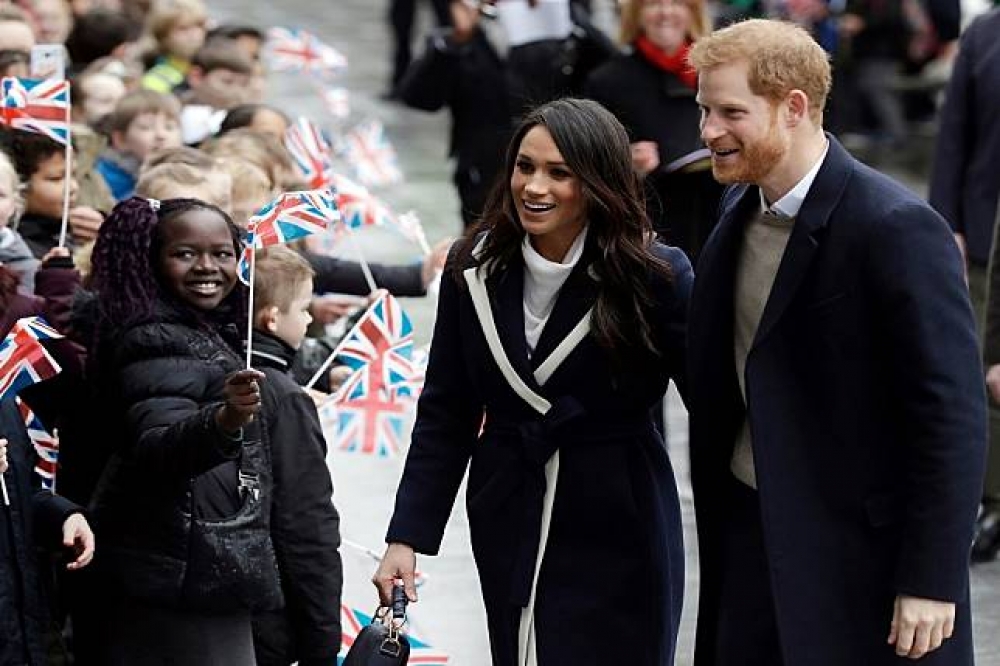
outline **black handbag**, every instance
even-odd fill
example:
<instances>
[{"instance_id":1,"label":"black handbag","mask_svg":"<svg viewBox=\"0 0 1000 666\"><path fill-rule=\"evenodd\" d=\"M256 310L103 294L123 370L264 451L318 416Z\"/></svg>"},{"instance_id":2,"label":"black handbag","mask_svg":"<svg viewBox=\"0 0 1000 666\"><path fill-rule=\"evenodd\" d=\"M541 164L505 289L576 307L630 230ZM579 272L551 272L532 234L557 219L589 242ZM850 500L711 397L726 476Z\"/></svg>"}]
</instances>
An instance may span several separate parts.
<instances>
[{"instance_id":1,"label":"black handbag","mask_svg":"<svg viewBox=\"0 0 1000 666\"><path fill-rule=\"evenodd\" d=\"M342 666L405 666L409 660L410 644L406 636L400 631L406 620L406 596L401 586L395 586L393 590L392 609L381 606L376 610L371 623L360 631L346 656Z\"/></svg>"}]
</instances>

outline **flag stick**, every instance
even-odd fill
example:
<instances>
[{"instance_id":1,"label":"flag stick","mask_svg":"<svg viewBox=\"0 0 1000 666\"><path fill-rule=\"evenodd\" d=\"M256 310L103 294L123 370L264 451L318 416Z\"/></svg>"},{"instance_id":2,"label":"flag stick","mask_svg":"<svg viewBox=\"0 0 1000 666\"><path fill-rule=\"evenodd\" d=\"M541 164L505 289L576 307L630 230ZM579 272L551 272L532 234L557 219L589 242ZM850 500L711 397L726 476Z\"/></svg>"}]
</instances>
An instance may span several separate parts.
<instances>
[{"instance_id":1,"label":"flag stick","mask_svg":"<svg viewBox=\"0 0 1000 666\"><path fill-rule=\"evenodd\" d=\"M2 489L3 501L5 506L12 506L9 497L6 485L4 476L0 474L0 489Z\"/></svg>"},{"instance_id":2,"label":"flag stick","mask_svg":"<svg viewBox=\"0 0 1000 666\"><path fill-rule=\"evenodd\" d=\"M322 375L327 370L337 356L341 352L343 347L351 335L360 324L360 319L341 340L332 352L328 356L320 367L305 386L306 390L312 388ZM374 303L372 303L366 311L370 311L379 302L378 300Z\"/></svg>"},{"instance_id":3,"label":"flag stick","mask_svg":"<svg viewBox=\"0 0 1000 666\"><path fill-rule=\"evenodd\" d=\"M342 539L341 543L346 546L362 553L380 563L383 557L373 550L347 539Z\"/></svg>"},{"instance_id":4,"label":"flag stick","mask_svg":"<svg viewBox=\"0 0 1000 666\"><path fill-rule=\"evenodd\" d=\"M344 336L332 352L328 356L320 367L305 386L306 389L311 389L316 383L322 375L322 374L328 370L333 361L342 349L351 332Z\"/></svg>"},{"instance_id":5,"label":"flag stick","mask_svg":"<svg viewBox=\"0 0 1000 666\"><path fill-rule=\"evenodd\" d=\"M67 85L67 108L66 115L67 137L65 151L65 168L62 216L61 227L59 239L59 247L65 247L68 229L69 207L72 173L71 136L71 130L69 112L71 102L70 95L71 86Z\"/></svg>"},{"instance_id":6,"label":"flag stick","mask_svg":"<svg viewBox=\"0 0 1000 666\"><path fill-rule=\"evenodd\" d=\"M57 473L53 473L51 490L52 494L57 494L57 488L56 486L58 475ZM53 428L52 432L52 436L58 445L58 428Z\"/></svg>"},{"instance_id":7,"label":"flag stick","mask_svg":"<svg viewBox=\"0 0 1000 666\"><path fill-rule=\"evenodd\" d=\"M254 318L254 294L255 272L255 262L256 248L252 245L249 253L250 257L248 311L246 364L247 369L251 369L252 351L252 341Z\"/></svg>"},{"instance_id":8,"label":"flag stick","mask_svg":"<svg viewBox=\"0 0 1000 666\"><path fill-rule=\"evenodd\" d=\"M355 251L356 256L364 274L366 281L371 292L375 292L378 288L369 266L364 256L360 246L357 242L349 225L345 224L344 227Z\"/></svg>"}]
</instances>

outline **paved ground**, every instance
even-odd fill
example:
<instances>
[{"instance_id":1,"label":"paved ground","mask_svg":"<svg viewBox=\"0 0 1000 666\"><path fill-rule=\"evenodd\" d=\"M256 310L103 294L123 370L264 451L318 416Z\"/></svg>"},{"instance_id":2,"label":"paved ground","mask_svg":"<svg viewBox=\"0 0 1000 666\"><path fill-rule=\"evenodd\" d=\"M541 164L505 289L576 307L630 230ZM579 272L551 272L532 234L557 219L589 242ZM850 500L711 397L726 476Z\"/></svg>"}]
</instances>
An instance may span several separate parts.
<instances>
[{"instance_id":1,"label":"paved ground","mask_svg":"<svg viewBox=\"0 0 1000 666\"><path fill-rule=\"evenodd\" d=\"M388 76L388 32L383 20L387 0L329 0L324 4L303 0L272 2L238 0L208 0L219 19L246 21L260 26L299 25L312 30L342 50L350 58L350 70L339 82L352 90L353 122L370 116L383 121L400 154L408 182L380 193L396 209L418 211L432 240L459 233L458 203L450 182L450 166L446 160L447 114L423 114L379 101ZM430 576L422 591L422 599L412 612L418 634L450 653L456 666L486 666L489 662L482 607L470 552L463 502L458 502L439 557L422 559L421 566ZM340 455L331 459L344 538L361 546L380 549L402 463ZM696 554L686 456L686 415L675 396L669 402L670 447L682 493L689 558L687 601L677 665L689 666L697 581ZM1000 665L1000 563L976 568L973 573L973 598L975 607L977 648L980 666ZM338 127L325 116L321 104L304 79L293 76L271 82L270 99L291 114L305 114L334 130ZM344 600L364 610L373 606L375 596L368 580L374 567L371 558L345 545L344 553L347 575ZM362 237L363 249L372 260L407 261L417 259L416 249L391 234L375 230ZM428 339L432 330L433 299L413 299L405 303L420 339ZM912 188L922 189L920 177L907 176ZM603 13L607 2L597 2Z\"/></svg>"}]
</instances>

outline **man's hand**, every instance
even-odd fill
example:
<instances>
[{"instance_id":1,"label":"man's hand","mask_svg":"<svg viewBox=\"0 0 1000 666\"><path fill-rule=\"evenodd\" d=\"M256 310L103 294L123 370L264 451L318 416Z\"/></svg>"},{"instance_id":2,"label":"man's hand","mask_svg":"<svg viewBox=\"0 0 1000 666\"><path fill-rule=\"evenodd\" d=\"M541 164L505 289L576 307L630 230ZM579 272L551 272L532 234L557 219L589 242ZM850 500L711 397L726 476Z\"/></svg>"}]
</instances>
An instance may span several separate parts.
<instances>
[{"instance_id":1,"label":"man's hand","mask_svg":"<svg viewBox=\"0 0 1000 666\"><path fill-rule=\"evenodd\" d=\"M69 213L68 220L74 239L80 244L95 240L104 219L100 212L93 208L84 206L80 206L69 209Z\"/></svg>"},{"instance_id":2,"label":"man's hand","mask_svg":"<svg viewBox=\"0 0 1000 666\"><path fill-rule=\"evenodd\" d=\"M896 597L888 643L895 646L897 656L918 659L939 648L945 640L951 638L954 628L956 607L953 603L902 595Z\"/></svg>"},{"instance_id":3,"label":"man's hand","mask_svg":"<svg viewBox=\"0 0 1000 666\"><path fill-rule=\"evenodd\" d=\"M9 466L7 458L7 447L8 441L4 438L0 438L0 474L5 473L8 469Z\"/></svg>"},{"instance_id":4,"label":"man's hand","mask_svg":"<svg viewBox=\"0 0 1000 666\"><path fill-rule=\"evenodd\" d=\"M65 521L62 528L63 536L63 545L67 548L72 549L76 559L66 565L68 570L78 570L88 565L92 560L95 549L95 537L83 514L73 513Z\"/></svg>"}]
</instances>

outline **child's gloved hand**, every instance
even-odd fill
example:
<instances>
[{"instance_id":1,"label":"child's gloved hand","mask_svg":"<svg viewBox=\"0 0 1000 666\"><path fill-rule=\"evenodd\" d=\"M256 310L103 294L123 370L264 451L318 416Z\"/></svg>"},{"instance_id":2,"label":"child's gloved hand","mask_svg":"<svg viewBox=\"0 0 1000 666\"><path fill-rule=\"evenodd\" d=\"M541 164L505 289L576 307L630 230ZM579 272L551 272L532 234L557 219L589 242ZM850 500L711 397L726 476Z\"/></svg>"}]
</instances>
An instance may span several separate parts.
<instances>
[{"instance_id":1,"label":"child's gloved hand","mask_svg":"<svg viewBox=\"0 0 1000 666\"><path fill-rule=\"evenodd\" d=\"M265 379L264 373L251 369L246 369L232 373L226 380L223 390L225 404L216 412L216 423L225 433L233 433L238 431L252 420L255 414L260 410L261 398L259 383Z\"/></svg>"}]
</instances>

